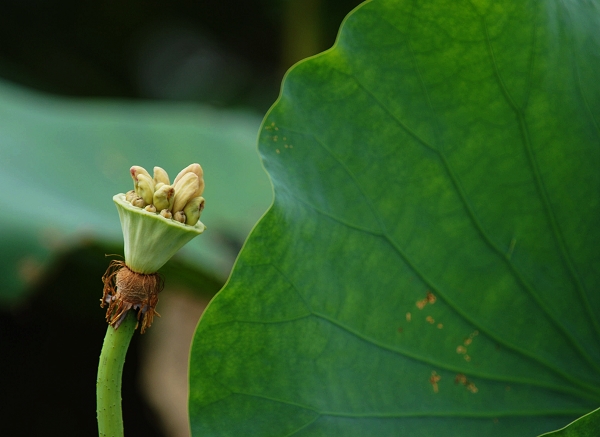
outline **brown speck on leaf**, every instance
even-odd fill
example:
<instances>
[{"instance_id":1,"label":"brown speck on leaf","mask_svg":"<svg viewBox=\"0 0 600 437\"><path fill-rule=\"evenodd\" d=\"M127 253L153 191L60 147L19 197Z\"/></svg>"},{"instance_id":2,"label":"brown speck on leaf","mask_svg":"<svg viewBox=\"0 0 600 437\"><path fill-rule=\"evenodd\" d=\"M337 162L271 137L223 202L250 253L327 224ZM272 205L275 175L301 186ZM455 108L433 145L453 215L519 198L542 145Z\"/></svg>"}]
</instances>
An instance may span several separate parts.
<instances>
[{"instance_id":1,"label":"brown speck on leaf","mask_svg":"<svg viewBox=\"0 0 600 437\"><path fill-rule=\"evenodd\" d=\"M431 291L427 290L426 299L429 304L433 304L436 302L436 298Z\"/></svg>"},{"instance_id":2,"label":"brown speck on leaf","mask_svg":"<svg viewBox=\"0 0 600 437\"><path fill-rule=\"evenodd\" d=\"M464 346L460 345L456 348L456 352L459 354L466 354L467 350Z\"/></svg>"},{"instance_id":3,"label":"brown speck on leaf","mask_svg":"<svg viewBox=\"0 0 600 437\"><path fill-rule=\"evenodd\" d=\"M467 390L471 392L472 393L476 393L478 392L478 388L472 382L468 382L466 386Z\"/></svg>"},{"instance_id":4,"label":"brown speck on leaf","mask_svg":"<svg viewBox=\"0 0 600 437\"><path fill-rule=\"evenodd\" d=\"M440 377L435 371L432 371L429 381L431 383L434 393L438 393L439 392L439 388L438 383L441 379L441 375Z\"/></svg>"},{"instance_id":5,"label":"brown speck on leaf","mask_svg":"<svg viewBox=\"0 0 600 437\"><path fill-rule=\"evenodd\" d=\"M276 135L272 137L273 141L276 142L278 141L278 136Z\"/></svg>"},{"instance_id":6,"label":"brown speck on leaf","mask_svg":"<svg viewBox=\"0 0 600 437\"><path fill-rule=\"evenodd\" d=\"M410 312L407 312L406 315L406 321L409 322L410 322L412 317Z\"/></svg>"},{"instance_id":7,"label":"brown speck on leaf","mask_svg":"<svg viewBox=\"0 0 600 437\"><path fill-rule=\"evenodd\" d=\"M465 361L469 362L471 361L471 357L469 355L465 355L464 357Z\"/></svg>"},{"instance_id":8,"label":"brown speck on leaf","mask_svg":"<svg viewBox=\"0 0 600 437\"><path fill-rule=\"evenodd\" d=\"M472 339L470 338L468 338L464 340L464 344L465 346L469 346L472 342Z\"/></svg>"},{"instance_id":9,"label":"brown speck on leaf","mask_svg":"<svg viewBox=\"0 0 600 437\"><path fill-rule=\"evenodd\" d=\"M434 324L435 322L436 321L432 318L434 317L428 316L427 315L426 320L427 322L431 324Z\"/></svg>"},{"instance_id":10,"label":"brown speck on leaf","mask_svg":"<svg viewBox=\"0 0 600 437\"><path fill-rule=\"evenodd\" d=\"M465 386L467 390L471 392L472 393L477 393L478 391L477 387L475 385L472 381L469 381L465 375L461 373L460 373L456 375L455 380L455 384L460 384Z\"/></svg>"},{"instance_id":11,"label":"brown speck on leaf","mask_svg":"<svg viewBox=\"0 0 600 437\"><path fill-rule=\"evenodd\" d=\"M468 381L465 375L461 373L460 373L456 375L455 380L455 384L466 384Z\"/></svg>"},{"instance_id":12,"label":"brown speck on leaf","mask_svg":"<svg viewBox=\"0 0 600 437\"><path fill-rule=\"evenodd\" d=\"M420 300L416 302L416 306L421 310L428 304L432 304L436 302L436 298L430 290L427 290L425 298Z\"/></svg>"},{"instance_id":13,"label":"brown speck on leaf","mask_svg":"<svg viewBox=\"0 0 600 437\"><path fill-rule=\"evenodd\" d=\"M280 150L278 149L276 149L276 153L279 154L280 154Z\"/></svg>"},{"instance_id":14,"label":"brown speck on leaf","mask_svg":"<svg viewBox=\"0 0 600 437\"><path fill-rule=\"evenodd\" d=\"M439 329L443 329L443 324L442 323L438 323L437 328Z\"/></svg>"}]
</instances>

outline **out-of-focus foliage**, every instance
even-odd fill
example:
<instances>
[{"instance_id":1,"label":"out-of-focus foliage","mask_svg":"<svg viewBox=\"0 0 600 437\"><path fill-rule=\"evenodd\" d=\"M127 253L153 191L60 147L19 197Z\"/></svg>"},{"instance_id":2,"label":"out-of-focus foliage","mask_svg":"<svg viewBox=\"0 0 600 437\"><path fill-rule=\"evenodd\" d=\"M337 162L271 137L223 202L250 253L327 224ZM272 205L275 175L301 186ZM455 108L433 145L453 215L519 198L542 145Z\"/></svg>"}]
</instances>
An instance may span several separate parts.
<instances>
[{"instance_id":1,"label":"out-of-focus foliage","mask_svg":"<svg viewBox=\"0 0 600 437\"><path fill-rule=\"evenodd\" d=\"M255 150L256 133L260 120L253 114L215 110L194 104L116 102L112 101L84 101L45 96L0 82L0 186L3 192L3 206L0 210L0 279L0 303L14 301L29 283L34 280L54 253L81 240L94 239L120 242L120 226L112 195L132 189L129 166L140 165L151 170L155 164L165 168L173 179L179 170L192 162L200 162L205 171L207 205L202 218L208 227L207 232L187 245L182 254L189 265L222 278L227 275L240 243L270 203L271 188Z\"/></svg>"},{"instance_id":2,"label":"out-of-focus foliage","mask_svg":"<svg viewBox=\"0 0 600 437\"><path fill-rule=\"evenodd\" d=\"M198 101L220 106L252 106L264 113L276 98L281 76L292 62L332 46L340 21L361 0L224 0L209 2L192 2L184 0L160 0L145 2L131 0L92 2L69 0L56 0L51 2L0 1L0 76L34 88L68 95L154 98Z\"/></svg>"}]
</instances>

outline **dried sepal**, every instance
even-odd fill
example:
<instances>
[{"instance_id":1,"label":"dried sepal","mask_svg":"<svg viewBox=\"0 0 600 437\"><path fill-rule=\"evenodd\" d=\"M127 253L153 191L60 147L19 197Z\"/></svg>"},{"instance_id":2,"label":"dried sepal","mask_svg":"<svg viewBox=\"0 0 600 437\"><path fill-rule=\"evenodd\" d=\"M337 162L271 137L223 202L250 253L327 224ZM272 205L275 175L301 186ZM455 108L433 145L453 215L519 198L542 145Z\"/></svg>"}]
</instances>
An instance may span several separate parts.
<instances>
[{"instance_id":1,"label":"dried sepal","mask_svg":"<svg viewBox=\"0 0 600 437\"><path fill-rule=\"evenodd\" d=\"M104 285L101 303L102 308L108 305L106 316L106 320L114 329L118 329L129 310L137 310L137 328L141 322L141 330L142 334L151 326L155 315L160 316L155 309L158 302L158 295L164 286L164 280L158 273L150 274L139 274L129 269L123 261L113 259L102 278Z\"/></svg>"}]
</instances>

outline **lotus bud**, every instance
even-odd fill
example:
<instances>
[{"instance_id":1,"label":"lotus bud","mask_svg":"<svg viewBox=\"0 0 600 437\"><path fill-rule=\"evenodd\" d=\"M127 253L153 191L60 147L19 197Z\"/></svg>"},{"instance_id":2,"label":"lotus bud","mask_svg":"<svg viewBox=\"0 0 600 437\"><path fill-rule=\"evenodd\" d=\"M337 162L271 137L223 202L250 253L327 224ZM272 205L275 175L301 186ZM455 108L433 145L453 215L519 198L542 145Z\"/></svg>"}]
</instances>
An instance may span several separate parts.
<instances>
[{"instance_id":1,"label":"lotus bud","mask_svg":"<svg viewBox=\"0 0 600 437\"><path fill-rule=\"evenodd\" d=\"M192 226L196 224L200 218L201 213L204 208L205 200L203 197L199 196L191 199L186 205L183 210L185 214L186 218L186 224Z\"/></svg>"},{"instance_id":2,"label":"lotus bud","mask_svg":"<svg viewBox=\"0 0 600 437\"><path fill-rule=\"evenodd\" d=\"M160 211L166 209L168 210L172 208L174 200L174 196L175 192L174 188L169 185L161 185L155 192L153 196L153 203L156 209Z\"/></svg>"},{"instance_id":3,"label":"lotus bud","mask_svg":"<svg viewBox=\"0 0 600 437\"><path fill-rule=\"evenodd\" d=\"M196 197L195 194L198 188L198 176L194 173L189 172L184 175L177 183L174 187L175 191L175 199L172 208L172 212L182 211L187 203L191 198Z\"/></svg>"},{"instance_id":4,"label":"lotus bud","mask_svg":"<svg viewBox=\"0 0 600 437\"><path fill-rule=\"evenodd\" d=\"M153 205L147 205L144 209L149 212L154 213L156 213L157 210L155 206Z\"/></svg>"},{"instance_id":5,"label":"lotus bud","mask_svg":"<svg viewBox=\"0 0 600 437\"><path fill-rule=\"evenodd\" d=\"M147 175L143 174L138 174L137 176L138 184L136 190L137 194L148 204L152 204L153 200L154 188L154 180Z\"/></svg>"},{"instance_id":6,"label":"lotus bud","mask_svg":"<svg viewBox=\"0 0 600 437\"><path fill-rule=\"evenodd\" d=\"M173 214L173 220L174 220L181 223L185 223L186 221L186 216L183 211L178 211Z\"/></svg>"},{"instance_id":7,"label":"lotus bud","mask_svg":"<svg viewBox=\"0 0 600 437\"><path fill-rule=\"evenodd\" d=\"M164 217L164 218L171 219L172 217L172 212L167 209L162 209L164 210L160 211L160 215Z\"/></svg>"},{"instance_id":8,"label":"lotus bud","mask_svg":"<svg viewBox=\"0 0 600 437\"><path fill-rule=\"evenodd\" d=\"M162 168L157 166L155 167L154 168L154 180L155 184L162 183L166 185L170 185L170 183L169 178L167 172Z\"/></svg>"}]
</instances>

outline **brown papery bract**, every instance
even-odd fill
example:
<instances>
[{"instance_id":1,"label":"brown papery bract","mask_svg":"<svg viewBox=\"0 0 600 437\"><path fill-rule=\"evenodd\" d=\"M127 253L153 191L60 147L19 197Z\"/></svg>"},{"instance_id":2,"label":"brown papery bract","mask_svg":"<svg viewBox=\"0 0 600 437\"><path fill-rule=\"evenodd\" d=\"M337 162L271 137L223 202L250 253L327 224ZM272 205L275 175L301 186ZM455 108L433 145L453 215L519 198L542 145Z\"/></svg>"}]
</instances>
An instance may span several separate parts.
<instances>
[{"instance_id":1,"label":"brown papery bract","mask_svg":"<svg viewBox=\"0 0 600 437\"><path fill-rule=\"evenodd\" d=\"M118 328L129 310L138 310L136 330L141 320L141 333L151 326L155 314L160 317L155 308L158 302L158 293L164 288L164 280L158 273L150 274L141 274L133 271L121 260L112 260L102 279L104 286L101 307L108 305L106 320L114 329Z\"/></svg>"}]
</instances>

